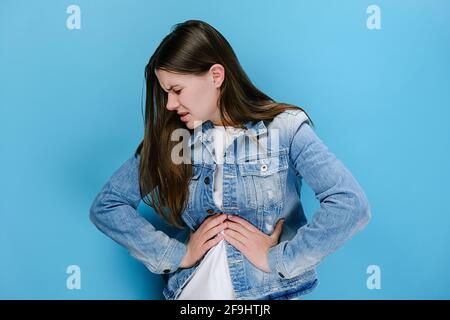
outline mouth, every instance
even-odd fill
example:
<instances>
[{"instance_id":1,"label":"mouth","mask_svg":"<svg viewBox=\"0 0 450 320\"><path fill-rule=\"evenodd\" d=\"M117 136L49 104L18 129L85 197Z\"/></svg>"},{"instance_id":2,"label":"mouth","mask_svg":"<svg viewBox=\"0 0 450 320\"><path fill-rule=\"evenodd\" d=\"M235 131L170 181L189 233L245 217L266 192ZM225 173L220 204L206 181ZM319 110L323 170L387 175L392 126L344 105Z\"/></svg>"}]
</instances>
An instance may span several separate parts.
<instances>
[{"instance_id":1,"label":"mouth","mask_svg":"<svg viewBox=\"0 0 450 320\"><path fill-rule=\"evenodd\" d=\"M185 122L187 119L187 115L188 117L189 113L181 113L183 114L179 114L181 120Z\"/></svg>"}]
</instances>

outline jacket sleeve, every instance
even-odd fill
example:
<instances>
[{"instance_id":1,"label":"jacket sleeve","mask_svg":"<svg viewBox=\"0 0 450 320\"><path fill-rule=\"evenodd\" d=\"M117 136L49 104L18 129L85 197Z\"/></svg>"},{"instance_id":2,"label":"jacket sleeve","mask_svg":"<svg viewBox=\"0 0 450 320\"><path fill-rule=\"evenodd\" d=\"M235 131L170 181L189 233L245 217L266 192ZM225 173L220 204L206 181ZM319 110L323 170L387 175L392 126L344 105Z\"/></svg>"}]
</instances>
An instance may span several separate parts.
<instances>
[{"instance_id":1,"label":"jacket sleeve","mask_svg":"<svg viewBox=\"0 0 450 320\"><path fill-rule=\"evenodd\" d=\"M320 203L320 207L314 214L310 222L298 229L296 235L290 240L281 242L268 250L268 262L272 272L276 272L280 277L289 279L297 276L315 267L328 255L334 252L355 234L366 226L371 217L371 212L367 197L361 187L349 171L324 144L315 133L306 119L304 111L293 116L291 121L292 139L290 149L290 160L298 175L311 187Z\"/></svg>"},{"instance_id":2,"label":"jacket sleeve","mask_svg":"<svg viewBox=\"0 0 450 320\"><path fill-rule=\"evenodd\" d=\"M90 210L90 220L103 233L127 249L130 255L142 262L151 272L158 274L165 274L175 272L178 268L186 252L186 245L174 238L170 238L167 234L155 229L155 227L136 211L141 199L139 183L139 169L140 155L133 155L115 172L103 187L92 203Z\"/></svg>"}]
</instances>

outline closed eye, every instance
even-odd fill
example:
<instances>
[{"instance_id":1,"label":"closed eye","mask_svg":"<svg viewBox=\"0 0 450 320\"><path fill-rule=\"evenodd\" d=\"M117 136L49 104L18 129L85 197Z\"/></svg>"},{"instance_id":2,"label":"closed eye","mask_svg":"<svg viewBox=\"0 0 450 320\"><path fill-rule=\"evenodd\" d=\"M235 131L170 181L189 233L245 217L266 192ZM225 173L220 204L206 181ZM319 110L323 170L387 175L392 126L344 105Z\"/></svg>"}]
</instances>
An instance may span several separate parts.
<instances>
[{"instance_id":1,"label":"closed eye","mask_svg":"<svg viewBox=\"0 0 450 320\"><path fill-rule=\"evenodd\" d=\"M173 92L177 94L179 94L182 90L183 89L176 90L172 89ZM170 93L164 89L165 90L163 90L165 94L166 94Z\"/></svg>"}]
</instances>

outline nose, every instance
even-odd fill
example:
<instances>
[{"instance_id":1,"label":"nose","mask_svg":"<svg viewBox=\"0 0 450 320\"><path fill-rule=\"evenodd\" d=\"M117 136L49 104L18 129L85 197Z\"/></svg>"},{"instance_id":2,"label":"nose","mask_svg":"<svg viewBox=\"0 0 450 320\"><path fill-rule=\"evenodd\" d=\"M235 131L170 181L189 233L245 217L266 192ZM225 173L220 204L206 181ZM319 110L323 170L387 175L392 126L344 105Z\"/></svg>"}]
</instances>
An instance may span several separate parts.
<instances>
[{"instance_id":1,"label":"nose","mask_svg":"<svg viewBox=\"0 0 450 320\"><path fill-rule=\"evenodd\" d=\"M169 91L168 98L168 99L166 107L169 111L172 111L177 109L179 104L178 100L175 95L170 92Z\"/></svg>"}]
</instances>

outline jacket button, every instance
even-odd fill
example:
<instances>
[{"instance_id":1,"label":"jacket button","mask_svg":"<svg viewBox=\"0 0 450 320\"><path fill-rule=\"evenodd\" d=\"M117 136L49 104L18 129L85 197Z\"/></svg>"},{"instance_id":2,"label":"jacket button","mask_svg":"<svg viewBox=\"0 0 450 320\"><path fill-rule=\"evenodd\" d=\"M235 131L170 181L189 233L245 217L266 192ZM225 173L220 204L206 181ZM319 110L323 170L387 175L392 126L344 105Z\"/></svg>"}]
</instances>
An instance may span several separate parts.
<instances>
[{"instance_id":1,"label":"jacket button","mask_svg":"<svg viewBox=\"0 0 450 320\"><path fill-rule=\"evenodd\" d=\"M207 175L207 178L206 176L204 180L205 184L209 184L210 183L210 179Z\"/></svg>"},{"instance_id":2,"label":"jacket button","mask_svg":"<svg viewBox=\"0 0 450 320\"><path fill-rule=\"evenodd\" d=\"M267 171L268 167L266 164L265 164L263 164L260 169L262 169L260 170L264 172Z\"/></svg>"},{"instance_id":3,"label":"jacket button","mask_svg":"<svg viewBox=\"0 0 450 320\"><path fill-rule=\"evenodd\" d=\"M170 271L170 269L166 269L162 272L167 273L171 272Z\"/></svg>"},{"instance_id":4,"label":"jacket button","mask_svg":"<svg viewBox=\"0 0 450 320\"><path fill-rule=\"evenodd\" d=\"M284 275L280 272L278 272L278 275L283 278L284 278Z\"/></svg>"},{"instance_id":5,"label":"jacket button","mask_svg":"<svg viewBox=\"0 0 450 320\"><path fill-rule=\"evenodd\" d=\"M214 210L212 209L208 209L207 212L209 214L213 214L214 212Z\"/></svg>"}]
</instances>

